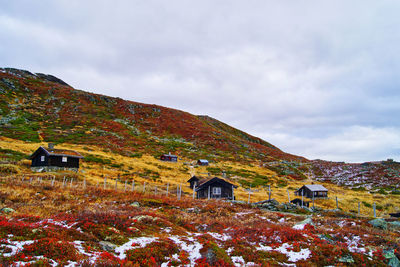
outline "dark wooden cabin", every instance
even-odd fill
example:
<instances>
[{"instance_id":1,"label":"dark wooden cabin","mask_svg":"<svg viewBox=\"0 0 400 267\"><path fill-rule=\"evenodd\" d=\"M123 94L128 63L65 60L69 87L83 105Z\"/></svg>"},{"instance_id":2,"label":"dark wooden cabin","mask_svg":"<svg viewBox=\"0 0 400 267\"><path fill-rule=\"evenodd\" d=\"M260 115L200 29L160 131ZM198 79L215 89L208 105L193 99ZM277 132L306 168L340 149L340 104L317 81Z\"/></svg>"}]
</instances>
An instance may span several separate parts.
<instances>
[{"instance_id":1,"label":"dark wooden cabin","mask_svg":"<svg viewBox=\"0 0 400 267\"><path fill-rule=\"evenodd\" d=\"M311 184L313 185L305 185L296 191L295 190L295 195L299 196L303 196L309 198L327 198L328 196L328 189L321 185Z\"/></svg>"},{"instance_id":2,"label":"dark wooden cabin","mask_svg":"<svg viewBox=\"0 0 400 267\"><path fill-rule=\"evenodd\" d=\"M209 178L204 178L197 176L192 176L188 181L190 184L190 188L194 189L196 193L196 198L208 198L223 199L234 199L234 189L238 187L230 183L223 179L217 177Z\"/></svg>"},{"instance_id":3,"label":"dark wooden cabin","mask_svg":"<svg viewBox=\"0 0 400 267\"><path fill-rule=\"evenodd\" d=\"M197 162L197 165L202 166L208 166L209 164L208 160L203 159L199 159Z\"/></svg>"},{"instance_id":4,"label":"dark wooden cabin","mask_svg":"<svg viewBox=\"0 0 400 267\"><path fill-rule=\"evenodd\" d=\"M163 154L162 156L161 154L160 160L165 161L176 162L178 161L178 157L175 155L167 154Z\"/></svg>"},{"instance_id":5,"label":"dark wooden cabin","mask_svg":"<svg viewBox=\"0 0 400 267\"><path fill-rule=\"evenodd\" d=\"M70 169L79 169L79 161L84 157L76 151L61 149L55 149L53 145L49 145L49 149L41 146L30 156L31 161L32 159L31 167L54 167Z\"/></svg>"}]
</instances>

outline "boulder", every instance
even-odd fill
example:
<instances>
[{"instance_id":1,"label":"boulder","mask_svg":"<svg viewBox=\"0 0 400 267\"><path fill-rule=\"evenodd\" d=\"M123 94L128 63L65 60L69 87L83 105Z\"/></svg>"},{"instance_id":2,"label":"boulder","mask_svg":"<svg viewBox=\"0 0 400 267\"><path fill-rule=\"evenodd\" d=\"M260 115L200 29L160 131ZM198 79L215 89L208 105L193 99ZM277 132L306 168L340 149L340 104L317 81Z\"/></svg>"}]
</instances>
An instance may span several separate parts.
<instances>
[{"instance_id":1,"label":"boulder","mask_svg":"<svg viewBox=\"0 0 400 267\"><path fill-rule=\"evenodd\" d=\"M140 207L140 203L136 201L132 203L131 202L130 206L135 207Z\"/></svg>"},{"instance_id":2,"label":"boulder","mask_svg":"<svg viewBox=\"0 0 400 267\"><path fill-rule=\"evenodd\" d=\"M400 267L400 261L396 256L393 249L389 250L385 250L383 251L383 255L388 261L388 265L392 267Z\"/></svg>"},{"instance_id":3,"label":"boulder","mask_svg":"<svg viewBox=\"0 0 400 267\"><path fill-rule=\"evenodd\" d=\"M389 224L389 227L394 228L400 228L400 221L395 221L387 223Z\"/></svg>"},{"instance_id":4,"label":"boulder","mask_svg":"<svg viewBox=\"0 0 400 267\"><path fill-rule=\"evenodd\" d=\"M14 209L5 207L6 208L2 208L0 211L4 213L12 213L16 211Z\"/></svg>"},{"instance_id":5,"label":"boulder","mask_svg":"<svg viewBox=\"0 0 400 267\"><path fill-rule=\"evenodd\" d=\"M115 252L115 248L117 247L116 245L110 242L106 241L100 241L99 243L103 250L105 250L109 252Z\"/></svg>"},{"instance_id":6,"label":"boulder","mask_svg":"<svg viewBox=\"0 0 400 267\"><path fill-rule=\"evenodd\" d=\"M385 230L387 229L387 222L383 219L375 219L368 222L368 223L372 225L373 227Z\"/></svg>"}]
</instances>

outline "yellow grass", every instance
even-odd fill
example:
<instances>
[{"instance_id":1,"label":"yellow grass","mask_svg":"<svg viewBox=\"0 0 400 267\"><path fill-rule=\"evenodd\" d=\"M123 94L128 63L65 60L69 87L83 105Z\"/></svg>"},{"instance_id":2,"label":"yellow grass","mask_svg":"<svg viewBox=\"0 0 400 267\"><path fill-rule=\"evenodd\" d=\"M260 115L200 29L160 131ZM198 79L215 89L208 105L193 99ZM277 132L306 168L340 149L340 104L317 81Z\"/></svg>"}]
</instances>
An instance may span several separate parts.
<instances>
[{"instance_id":1,"label":"yellow grass","mask_svg":"<svg viewBox=\"0 0 400 267\"><path fill-rule=\"evenodd\" d=\"M165 190L167 184L169 184L170 192L176 189L176 185L182 185L182 189L184 193L191 195L192 191L188 185L187 180L193 175L207 176L207 168L202 166L192 166L183 164L194 161L191 159L181 159L176 163L163 162L149 155L144 155L140 158L135 158L123 156L109 152L105 152L101 147L83 145L65 144L59 144L56 148L75 150L83 154L96 156L111 160L112 163L123 164L123 168L113 168L108 165L103 165L90 162L85 162L83 159L78 179L85 179L89 183L103 185L104 177L107 177L108 184L113 186L117 177L120 177L118 186L121 188L127 179L130 186L133 179L137 187L142 188L144 181L150 187L158 186L158 190ZM399 211L400 203L400 196L396 195L391 195L371 194L366 191L359 192L328 183L318 183L325 186L329 191L329 199L323 200L315 200L316 206L320 206L326 208L336 208L336 203L335 199L337 196L339 203L339 207L346 211L358 211L358 202L375 203L381 206L386 207L383 212L377 211L378 216L392 212ZM296 181L281 177L270 170L259 166L256 162L250 166L232 162L218 162L209 166L224 169L230 167L233 169L244 169L256 172L262 175L268 176L272 180L271 189L273 198L280 202L287 202L288 198L287 191L289 190L291 200L295 199L294 190L305 184L311 184L312 180L302 181ZM0 148L10 149L28 154L32 153L40 146L47 146L47 143L30 143L3 137L0 137ZM253 189L254 191L251 195L250 201L255 202L268 199L268 192L267 188L258 187ZM240 187L238 181L243 177L231 177L231 182L239 186L235 191L236 199L246 201L248 200L248 192L242 187ZM139 174L143 174L146 169L160 174L156 181L147 178L140 177ZM367 215L372 215L372 208L368 207L361 203L361 213ZM23 164L19 164L23 173L28 175L33 174L27 166L25 159ZM282 187L278 187L276 182L278 179L287 181L289 185Z\"/></svg>"}]
</instances>

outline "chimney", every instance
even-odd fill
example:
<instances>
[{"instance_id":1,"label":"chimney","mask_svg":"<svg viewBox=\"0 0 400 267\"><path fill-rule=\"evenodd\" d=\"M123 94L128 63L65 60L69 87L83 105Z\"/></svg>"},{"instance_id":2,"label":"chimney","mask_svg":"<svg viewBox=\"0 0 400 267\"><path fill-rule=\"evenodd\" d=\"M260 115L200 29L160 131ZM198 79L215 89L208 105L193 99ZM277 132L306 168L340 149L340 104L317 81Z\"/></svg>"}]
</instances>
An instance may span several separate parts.
<instances>
[{"instance_id":1,"label":"chimney","mask_svg":"<svg viewBox=\"0 0 400 267\"><path fill-rule=\"evenodd\" d=\"M54 143L48 143L48 148L50 149L54 149Z\"/></svg>"}]
</instances>

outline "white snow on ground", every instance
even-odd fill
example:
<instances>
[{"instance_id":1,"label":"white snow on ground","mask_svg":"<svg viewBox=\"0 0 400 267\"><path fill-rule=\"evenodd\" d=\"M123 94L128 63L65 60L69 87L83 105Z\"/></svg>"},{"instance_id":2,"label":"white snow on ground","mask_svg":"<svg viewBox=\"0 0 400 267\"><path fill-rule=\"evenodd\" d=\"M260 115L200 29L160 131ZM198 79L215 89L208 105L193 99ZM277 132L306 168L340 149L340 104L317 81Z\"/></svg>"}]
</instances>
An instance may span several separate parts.
<instances>
[{"instance_id":1,"label":"white snow on ground","mask_svg":"<svg viewBox=\"0 0 400 267\"><path fill-rule=\"evenodd\" d=\"M270 251L274 250L286 255L288 257L288 261L291 262L296 262L300 260L304 260L311 256L311 252L308 248L304 249L302 249L298 252L290 251L288 249L293 247L289 244L285 243L281 246L275 249L269 246L264 246L261 244L260 243L260 247L256 248L257 250Z\"/></svg>"},{"instance_id":2,"label":"white snow on ground","mask_svg":"<svg viewBox=\"0 0 400 267\"><path fill-rule=\"evenodd\" d=\"M240 212L235 214L235 216L236 218L240 216L246 215L254 213L255 212L249 211L247 212Z\"/></svg>"},{"instance_id":3,"label":"white snow on ground","mask_svg":"<svg viewBox=\"0 0 400 267\"><path fill-rule=\"evenodd\" d=\"M51 224L65 228L69 229L78 223L79 222L75 222L69 225L64 221L56 221L52 219L45 219L35 224L41 225L46 224ZM42 227L44 228L48 227L46 226Z\"/></svg>"},{"instance_id":4,"label":"white snow on ground","mask_svg":"<svg viewBox=\"0 0 400 267\"><path fill-rule=\"evenodd\" d=\"M232 262L233 262L235 266L240 267L246 266L244 267L253 266L259 266L257 265L253 262L248 262L246 263L242 256L233 256L232 258L231 256Z\"/></svg>"},{"instance_id":5,"label":"white snow on ground","mask_svg":"<svg viewBox=\"0 0 400 267\"><path fill-rule=\"evenodd\" d=\"M298 230L303 230L306 224L297 224L292 227L292 228Z\"/></svg>"},{"instance_id":6,"label":"white snow on ground","mask_svg":"<svg viewBox=\"0 0 400 267\"><path fill-rule=\"evenodd\" d=\"M232 236L230 236L226 234L221 234L213 232L206 232L214 238L221 241L226 241L232 238L230 237Z\"/></svg>"},{"instance_id":7,"label":"white snow on ground","mask_svg":"<svg viewBox=\"0 0 400 267\"><path fill-rule=\"evenodd\" d=\"M6 257L10 257L15 255L20 250L22 250L25 245L28 245L34 243L34 241L15 241L7 240L6 242L9 244L1 244L0 246L6 248L10 248L12 251L9 253L3 253L2 256Z\"/></svg>"},{"instance_id":8,"label":"white snow on ground","mask_svg":"<svg viewBox=\"0 0 400 267\"><path fill-rule=\"evenodd\" d=\"M284 217L278 220L279 223L284 223L285 222L285 218Z\"/></svg>"},{"instance_id":9,"label":"white snow on ground","mask_svg":"<svg viewBox=\"0 0 400 267\"><path fill-rule=\"evenodd\" d=\"M191 262L189 266L194 266L197 259L201 258L200 250L203 246L192 237L186 237L185 239L189 241L187 244L186 242L180 239L183 237L177 236L170 236L169 239L172 240L176 244L181 247L181 249L185 251L189 254L189 258Z\"/></svg>"},{"instance_id":10,"label":"white snow on ground","mask_svg":"<svg viewBox=\"0 0 400 267\"><path fill-rule=\"evenodd\" d=\"M353 238L351 239L346 236L344 238L346 241L346 243L350 252L355 253L365 253L366 251L366 249L364 248L359 248L360 243L361 239L359 236L353 236Z\"/></svg>"},{"instance_id":11,"label":"white snow on ground","mask_svg":"<svg viewBox=\"0 0 400 267\"><path fill-rule=\"evenodd\" d=\"M116 255L121 259L125 259L126 255L125 252L129 250L141 247L144 247L158 239L157 237L138 237L140 238L135 238L131 239L126 243L116 248L115 251L115 252L120 255Z\"/></svg>"}]
</instances>

